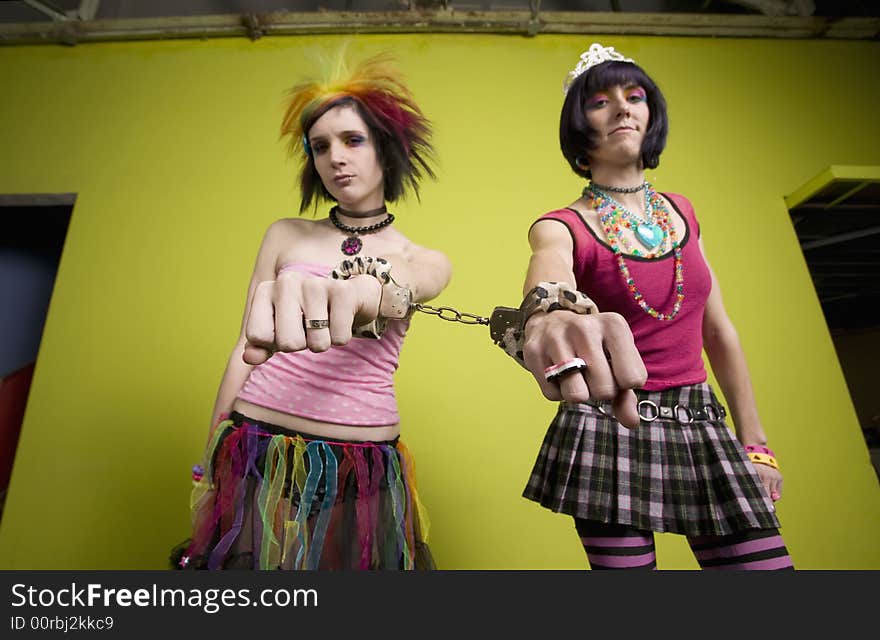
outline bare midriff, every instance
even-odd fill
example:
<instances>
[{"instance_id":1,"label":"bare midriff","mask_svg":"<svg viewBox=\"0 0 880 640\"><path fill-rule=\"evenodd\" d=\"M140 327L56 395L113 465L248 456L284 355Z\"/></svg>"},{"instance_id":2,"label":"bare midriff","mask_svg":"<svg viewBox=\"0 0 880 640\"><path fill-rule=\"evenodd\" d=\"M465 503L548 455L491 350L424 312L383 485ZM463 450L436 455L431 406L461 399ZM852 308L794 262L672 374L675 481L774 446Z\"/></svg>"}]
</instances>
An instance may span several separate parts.
<instances>
[{"instance_id":1,"label":"bare midriff","mask_svg":"<svg viewBox=\"0 0 880 640\"><path fill-rule=\"evenodd\" d=\"M254 404L237 398L233 405L233 410L255 420L269 423L319 439L328 440L343 440L373 442L394 440L400 433L400 424L373 426L354 426L318 421L281 412Z\"/></svg>"}]
</instances>

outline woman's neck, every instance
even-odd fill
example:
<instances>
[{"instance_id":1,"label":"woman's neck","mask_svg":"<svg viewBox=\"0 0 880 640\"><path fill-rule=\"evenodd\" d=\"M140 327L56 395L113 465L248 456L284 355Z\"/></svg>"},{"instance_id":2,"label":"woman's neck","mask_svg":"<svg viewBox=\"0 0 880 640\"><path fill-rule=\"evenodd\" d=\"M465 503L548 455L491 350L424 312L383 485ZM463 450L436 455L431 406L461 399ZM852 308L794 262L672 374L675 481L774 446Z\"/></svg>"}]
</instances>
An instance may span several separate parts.
<instances>
[{"instance_id":1,"label":"woman's neck","mask_svg":"<svg viewBox=\"0 0 880 640\"><path fill-rule=\"evenodd\" d=\"M358 210L349 210L344 205L338 204L336 207L336 215L340 222L348 226L358 227L370 225L378 223L387 218L387 205L383 205L377 208Z\"/></svg>"},{"instance_id":2,"label":"woman's neck","mask_svg":"<svg viewBox=\"0 0 880 640\"><path fill-rule=\"evenodd\" d=\"M359 226L359 223L369 221L369 224L374 224L382 221L382 218L387 218L388 206L383 205L374 209L348 209L339 203L336 207L336 216L340 221L350 225Z\"/></svg>"},{"instance_id":3,"label":"woman's neck","mask_svg":"<svg viewBox=\"0 0 880 640\"><path fill-rule=\"evenodd\" d=\"M602 167L591 167L591 182L595 183L598 187L633 188L643 184L645 180L643 168L634 166L618 167L600 166ZM640 190L632 193L612 192L608 194L621 204L637 214L645 210L645 192Z\"/></svg>"},{"instance_id":4,"label":"woman's neck","mask_svg":"<svg viewBox=\"0 0 880 640\"><path fill-rule=\"evenodd\" d=\"M613 167L604 165L597 167L591 166L591 180L599 185L603 185L621 188L627 188L639 186L645 181L644 172L641 167L629 165L624 167Z\"/></svg>"}]
</instances>

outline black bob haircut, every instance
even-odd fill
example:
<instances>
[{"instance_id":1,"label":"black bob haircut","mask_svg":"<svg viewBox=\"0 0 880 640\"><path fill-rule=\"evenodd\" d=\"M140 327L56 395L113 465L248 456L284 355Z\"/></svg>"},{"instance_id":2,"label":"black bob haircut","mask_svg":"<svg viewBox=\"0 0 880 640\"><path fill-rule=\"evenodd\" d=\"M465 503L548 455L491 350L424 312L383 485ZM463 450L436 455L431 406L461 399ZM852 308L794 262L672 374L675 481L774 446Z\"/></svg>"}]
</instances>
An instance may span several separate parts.
<instances>
[{"instance_id":1,"label":"black bob haircut","mask_svg":"<svg viewBox=\"0 0 880 640\"><path fill-rule=\"evenodd\" d=\"M653 169L659 165L659 158L665 146L668 130L668 122L666 102L658 86L639 66L633 63L617 61L607 61L593 67L576 78L569 88L561 112L559 133L561 151L572 169L579 176L591 178L590 167L578 165L578 159L582 163L588 158L590 150L596 147L595 133L586 120L585 112L587 100L596 93L614 86L638 85L645 89L649 111L649 125L641 146L641 157L645 168Z\"/></svg>"},{"instance_id":2,"label":"black bob haircut","mask_svg":"<svg viewBox=\"0 0 880 640\"><path fill-rule=\"evenodd\" d=\"M303 130L306 136L315 122L332 108L344 106L354 108L367 127L369 136L376 150L378 161L383 170L384 182L384 201L395 202L402 197L408 187L419 198L419 182L425 174L434 180L435 176L431 166L434 156L433 148L428 140L430 133L427 123L407 135L405 141L388 126L384 126L361 101L351 96L343 96L324 105L312 115ZM325 187L315 166L313 154L309 148L300 174L301 196L300 212L304 212L313 202L317 208L318 200L336 201Z\"/></svg>"}]
</instances>

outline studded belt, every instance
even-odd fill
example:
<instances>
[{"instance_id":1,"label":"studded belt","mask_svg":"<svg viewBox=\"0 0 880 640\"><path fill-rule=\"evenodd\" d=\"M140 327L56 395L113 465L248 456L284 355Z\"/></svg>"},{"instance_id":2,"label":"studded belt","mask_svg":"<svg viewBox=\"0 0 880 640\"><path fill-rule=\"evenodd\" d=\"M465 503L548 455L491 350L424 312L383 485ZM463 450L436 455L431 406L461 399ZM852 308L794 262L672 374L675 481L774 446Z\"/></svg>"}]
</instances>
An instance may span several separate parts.
<instances>
[{"instance_id":1,"label":"studded belt","mask_svg":"<svg viewBox=\"0 0 880 640\"><path fill-rule=\"evenodd\" d=\"M727 411L722 405L710 404L696 406L677 404L670 406L660 405L650 400L643 400L638 402L638 413L641 420L649 423L658 419L675 420L682 424L690 424L696 421L716 421L723 420L727 415ZM604 415L611 416L610 404L588 401L587 404L596 408Z\"/></svg>"}]
</instances>

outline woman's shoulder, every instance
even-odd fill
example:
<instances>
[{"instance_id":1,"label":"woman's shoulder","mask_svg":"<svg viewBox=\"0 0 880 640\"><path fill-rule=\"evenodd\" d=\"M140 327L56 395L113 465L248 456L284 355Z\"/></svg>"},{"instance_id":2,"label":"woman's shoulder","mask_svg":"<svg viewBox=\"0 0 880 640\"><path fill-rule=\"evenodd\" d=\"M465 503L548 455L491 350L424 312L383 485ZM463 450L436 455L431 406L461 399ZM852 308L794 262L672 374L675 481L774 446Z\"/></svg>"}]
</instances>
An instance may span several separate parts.
<instances>
[{"instance_id":1,"label":"woman's shoulder","mask_svg":"<svg viewBox=\"0 0 880 640\"><path fill-rule=\"evenodd\" d=\"M693 228L697 234L697 238L701 234L699 221L698 220L691 201L684 195L672 192L662 192L662 195L671 203L673 207L681 216L685 221L688 226Z\"/></svg>"},{"instance_id":2,"label":"woman's shoulder","mask_svg":"<svg viewBox=\"0 0 880 640\"><path fill-rule=\"evenodd\" d=\"M299 218L280 218L271 223L267 228L264 234L261 246L260 253L277 266L284 262L285 255L290 253L291 249L302 245L303 241L308 242L317 237L321 226L318 221Z\"/></svg>"},{"instance_id":3,"label":"woman's shoulder","mask_svg":"<svg viewBox=\"0 0 880 640\"><path fill-rule=\"evenodd\" d=\"M271 223L264 234L268 237L278 237L289 238L292 236L300 236L315 233L323 227L320 220L316 220L294 217L289 217L285 218L280 218Z\"/></svg>"},{"instance_id":4,"label":"woman's shoulder","mask_svg":"<svg viewBox=\"0 0 880 640\"><path fill-rule=\"evenodd\" d=\"M689 199L684 195L679 193L667 191L664 191L660 193L675 206L684 213L694 216L694 210L693 205Z\"/></svg>"},{"instance_id":5,"label":"woman's shoulder","mask_svg":"<svg viewBox=\"0 0 880 640\"><path fill-rule=\"evenodd\" d=\"M531 228L533 228L537 225L545 227L550 226L546 224L538 225L547 221L553 221L564 224L572 233L579 231L584 227L589 227L588 220L596 218L596 212L580 203L575 202L567 206L547 211L535 219L532 223Z\"/></svg>"},{"instance_id":6,"label":"woman's shoulder","mask_svg":"<svg viewBox=\"0 0 880 640\"><path fill-rule=\"evenodd\" d=\"M410 239L401 232L397 231L397 238L400 243L398 252L410 259L427 256L432 256L438 259L449 260L444 251L418 243Z\"/></svg>"},{"instance_id":7,"label":"woman's shoulder","mask_svg":"<svg viewBox=\"0 0 880 640\"><path fill-rule=\"evenodd\" d=\"M538 221L545 219L557 219L561 218L566 219L583 217L584 212L580 211L576 204L573 203L565 207L561 207L546 211L535 220Z\"/></svg>"}]
</instances>

